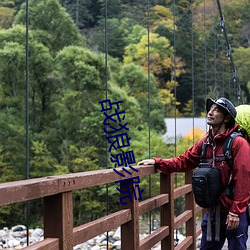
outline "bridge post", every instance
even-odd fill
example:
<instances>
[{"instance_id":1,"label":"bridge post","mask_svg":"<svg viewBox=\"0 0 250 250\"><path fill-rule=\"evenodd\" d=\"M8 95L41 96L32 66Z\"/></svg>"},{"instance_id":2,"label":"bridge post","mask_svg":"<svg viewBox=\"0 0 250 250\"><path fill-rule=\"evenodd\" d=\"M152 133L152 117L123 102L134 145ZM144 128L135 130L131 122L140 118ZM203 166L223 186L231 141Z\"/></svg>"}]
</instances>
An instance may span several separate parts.
<instances>
[{"instance_id":1,"label":"bridge post","mask_svg":"<svg viewBox=\"0 0 250 250\"><path fill-rule=\"evenodd\" d=\"M190 250L196 250L196 204L194 199L193 192L191 192L185 195L185 210L191 210L192 212L192 216L186 223L186 237L188 236L192 236L193 238L193 242L189 248L187 249ZM191 184L191 182L192 172L186 172L185 175L185 183L187 184Z\"/></svg>"},{"instance_id":2,"label":"bridge post","mask_svg":"<svg viewBox=\"0 0 250 250\"><path fill-rule=\"evenodd\" d=\"M160 173L160 193L163 194L169 194L169 201L168 203L161 206L160 214L161 220L161 226L168 226L169 228L169 235L161 241L161 250L173 250L174 248L174 181L173 174L170 174L166 175L162 173Z\"/></svg>"},{"instance_id":3,"label":"bridge post","mask_svg":"<svg viewBox=\"0 0 250 250\"><path fill-rule=\"evenodd\" d=\"M135 184L131 183L129 185L129 191L132 197L132 203L128 198L123 201L128 203L126 204L121 204L121 209L129 209L131 210L131 214L132 220L122 225L121 226L121 249L138 250L139 250L139 211L138 192L136 187ZM121 193L121 198L125 197L128 193L128 187L126 188L120 185L120 189L125 193ZM133 187L136 192L137 199L135 200L134 192L133 191ZM123 181L123 186L125 182L126 183L127 182Z\"/></svg>"},{"instance_id":4,"label":"bridge post","mask_svg":"<svg viewBox=\"0 0 250 250\"><path fill-rule=\"evenodd\" d=\"M44 238L59 238L59 244L60 250L73 250L73 215L72 196L72 192L63 192L65 193L60 193L52 196L44 197Z\"/></svg>"}]
</instances>

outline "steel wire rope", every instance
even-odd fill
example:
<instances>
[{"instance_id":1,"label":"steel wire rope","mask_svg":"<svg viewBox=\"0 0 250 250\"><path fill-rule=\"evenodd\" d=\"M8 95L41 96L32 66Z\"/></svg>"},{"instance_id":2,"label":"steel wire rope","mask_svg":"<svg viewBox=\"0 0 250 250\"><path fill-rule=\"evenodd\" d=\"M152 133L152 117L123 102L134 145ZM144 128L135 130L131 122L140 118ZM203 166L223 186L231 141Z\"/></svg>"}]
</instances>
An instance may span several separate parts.
<instances>
[{"instance_id":1,"label":"steel wire rope","mask_svg":"<svg viewBox=\"0 0 250 250\"><path fill-rule=\"evenodd\" d=\"M228 77L228 85L229 91L228 89L229 93L229 99L231 99L231 77L229 73ZM230 73L231 68L230 64L229 67L229 71Z\"/></svg>"},{"instance_id":2,"label":"steel wire rope","mask_svg":"<svg viewBox=\"0 0 250 250\"><path fill-rule=\"evenodd\" d=\"M219 34L218 44L219 54L219 58L220 66L219 68L221 76L220 76L222 84L222 96L225 96L225 67L224 62L225 64L223 57L221 56L224 50L225 45L224 40L222 40L220 35ZM223 29L223 24L221 21L219 25L222 32Z\"/></svg>"},{"instance_id":3,"label":"steel wire rope","mask_svg":"<svg viewBox=\"0 0 250 250\"><path fill-rule=\"evenodd\" d=\"M172 79L174 83L174 113L175 117L174 122L175 131L174 148L174 156L176 156L177 152L177 146L176 148L177 142L176 138L177 136L177 131L176 133L177 127L177 115L176 98L177 94L176 81L176 26L175 28L176 23L176 19L175 14L176 16L176 9L175 11L176 5L176 4L175 0L173 0L173 36L173 70ZM176 184L176 177L175 179L175 186Z\"/></svg>"},{"instance_id":4,"label":"steel wire rope","mask_svg":"<svg viewBox=\"0 0 250 250\"><path fill-rule=\"evenodd\" d=\"M242 104L241 88L239 79L238 81L237 78L237 72L235 67L232 53L231 46L229 42L226 28L225 19L223 14L222 11L220 0L216 0L219 12L220 18L220 23L221 31L223 32L227 47L227 57L229 58L230 62L230 68L232 71L232 75L234 88L234 92L237 96L238 103L241 104Z\"/></svg>"},{"instance_id":5,"label":"steel wire rope","mask_svg":"<svg viewBox=\"0 0 250 250\"><path fill-rule=\"evenodd\" d=\"M148 48L148 53L147 51L148 56L147 60L148 60L148 98L148 158L152 157L151 156L151 146L150 148L151 142L150 138L151 134L151 128L150 109L150 99L151 95L150 90L150 12L150 0L147 0L147 13L148 11L147 18L147 30ZM152 213L150 210L149 215L149 232L151 235L152 225ZM152 194L151 185L151 175L149 175L148 178L149 194L150 199Z\"/></svg>"},{"instance_id":6,"label":"steel wire rope","mask_svg":"<svg viewBox=\"0 0 250 250\"><path fill-rule=\"evenodd\" d=\"M222 96L225 96L225 79L224 72L225 68L224 65L224 61L222 57L221 56L222 52L224 48L224 44L222 40L221 42L221 39L218 39L218 43L219 55L220 66L219 69L220 75L222 86Z\"/></svg>"},{"instance_id":7,"label":"steel wire rope","mask_svg":"<svg viewBox=\"0 0 250 250\"><path fill-rule=\"evenodd\" d=\"M206 98L207 96L207 51L206 34L206 0L204 0L204 4L203 8L204 16L203 24L204 30L203 29L204 43L204 88L205 92L204 93Z\"/></svg>"},{"instance_id":8,"label":"steel wire rope","mask_svg":"<svg viewBox=\"0 0 250 250\"><path fill-rule=\"evenodd\" d=\"M29 179L29 163L30 165L29 158L29 0L26 0L26 33L25 37L26 41L25 50L25 67L26 77L25 75L26 83L26 91L25 106L26 112L25 110L26 116L25 120L26 132L26 170L25 179ZM25 206L26 224L26 235L27 245L29 245L29 222L30 206L30 202L28 201Z\"/></svg>"},{"instance_id":9,"label":"steel wire rope","mask_svg":"<svg viewBox=\"0 0 250 250\"><path fill-rule=\"evenodd\" d=\"M176 101L177 95L176 76L176 2L177 1L173 0L173 27L173 45L174 49L173 58L173 72L174 90L174 112L175 116L174 123L175 129L174 150L174 154L176 157L177 153L177 106ZM178 245L179 240L178 237L178 232L176 228L175 233L175 245ZM178 183L177 177L177 173L175 173L175 187L177 187L177 181Z\"/></svg>"},{"instance_id":10,"label":"steel wire rope","mask_svg":"<svg viewBox=\"0 0 250 250\"><path fill-rule=\"evenodd\" d=\"M104 28L105 32L104 37L105 55L105 84L106 88L105 95L106 101L108 98L108 81L109 77L108 72L108 21L107 23L108 15L108 0L105 0L105 15ZM106 203L106 215L108 215L109 211L109 191L108 182L106 185L106 197L105 195ZM108 169L108 159L109 155L108 146L108 140L106 140L106 169ZM106 246L108 250L109 242L108 237L109 232L107 230L106 234L107 240L107 244ZM106 110L107 108L107 101L106 103ZM107 127L106 129L108 129L108 124Z\"/></svg>"},{"instance_id":11,"label":"steel wire rope","mask_svg":"<svg viewBox=\"0 0 250 250\"><path fill-rule=\"evenodd\" d=\"M192 63L191 61L192 67L191 73L192 89L192 108L193 124L193 143L194 145L195 137L194 126L195 126L194 122L195 116L195 107L194 105L195 101L195 97L194 80L194 32L193 21L194 17L193 10L193 0L191 0L191 33L192 47L191 51L192 57Z\"/></svg>"},{"instance_id":12,"label":"steel wire rope","mask_svg":"<svg viewBox=\"0 0 250 250\"><path fill-rule=\"evenodd\" d=\"M79 0L76 0L76 25L79 29Z\"/></svg>"},{"instance_id":13,"label":"steel wire rope","mask_svg":"<svg viewBox=\"0 0 250 250\"><path fill-rule=\"evenodd\" d=\"M214 24L213 28L214 38L214 90L216 94L216 97L218 92L217 81L217 37L216 26L216 22L215 5L215 0L213 2L213 6L214 14L213 12L214 18Z\"/></svg>"}]
</instances>

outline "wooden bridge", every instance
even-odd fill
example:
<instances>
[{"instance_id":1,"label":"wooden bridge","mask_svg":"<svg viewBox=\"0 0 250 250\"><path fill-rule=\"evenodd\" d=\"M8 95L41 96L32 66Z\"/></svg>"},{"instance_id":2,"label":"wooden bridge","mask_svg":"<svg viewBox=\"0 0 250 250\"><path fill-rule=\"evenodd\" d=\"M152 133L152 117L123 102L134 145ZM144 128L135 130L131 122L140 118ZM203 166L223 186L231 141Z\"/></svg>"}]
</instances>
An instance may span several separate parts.
<instances>
[{"instance_id":1,"label":"wooden bridge","mask_svg":"<svg viewBox=\"0 0 250 250\"><path fill-rule=\"evenodd\" d=\"M191 183L191 173L186 173L185 180L186 184L178 188L174 188L173 174L168 175L160 174L160 193L156 196L140 202L134 199L133 201L121 206L120 210L116 212L77 227L73 227L73 212L72 191L78 190L122 180L122 177L113 171L113 169L101 170L54 176L24 180L0 184L0 206L22 202L42 198L44 206L44 240L23 248L27 250L72 250L74 246L117 227L121 226L121 250L148 250L156 244L161 242L161 250L167 250L174 249L178 250L185 249L196 249L196 239L201 233L201 228L196 225L196 214L202 210L196 205L193 198ZM139 239L139 216L144 214L160 206L160 227L155 231L142 240ZM133 173L131 177L152 175L157 173L154 166L134 166L138 171ZM185 196L185 211L177 217L174 216L174 200L181 196ZM186 230L185 239L175 247L174 244L174 230L185 224ZM117 168L120 173L124 173L124 170ZM130 184L130 189L132 190L134 184Z\"/></svg>"}]
</instances>

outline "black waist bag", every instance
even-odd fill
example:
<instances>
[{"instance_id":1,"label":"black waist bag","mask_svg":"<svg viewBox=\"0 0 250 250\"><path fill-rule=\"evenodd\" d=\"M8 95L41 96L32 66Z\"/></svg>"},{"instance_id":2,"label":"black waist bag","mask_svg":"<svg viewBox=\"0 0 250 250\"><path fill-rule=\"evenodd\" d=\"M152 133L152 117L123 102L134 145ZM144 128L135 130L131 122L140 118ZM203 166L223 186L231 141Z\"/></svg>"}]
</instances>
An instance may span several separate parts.
<instances>
[{"instance_id":1,"label":"black waist bag","mask_svg":"<svg viewBox=\"0 0 250 250\"><path fill-rule=\"evenodd\" d=\"M209 163L200 163L198 167L194 172L192 178L192 186L195 199L196 203L200 206L204 208L214 207L215 206L219 203L219 199L221 194L221 170L215 167L214 167Z\"/></svg>"}]
</instances>

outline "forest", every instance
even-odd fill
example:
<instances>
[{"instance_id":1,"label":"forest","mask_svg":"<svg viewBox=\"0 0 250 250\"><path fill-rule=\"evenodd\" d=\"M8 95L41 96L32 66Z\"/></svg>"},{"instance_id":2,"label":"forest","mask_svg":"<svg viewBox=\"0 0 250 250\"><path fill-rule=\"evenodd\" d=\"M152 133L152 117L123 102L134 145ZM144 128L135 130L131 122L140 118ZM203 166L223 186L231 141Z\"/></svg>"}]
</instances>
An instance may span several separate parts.
<instances>
[{"instance_id":1,"label":"forest","mask_svg":"<svg viewBox=\"0 0 250 250\"><path fill-rule=\"evenodd\" d=\"M250 102L250 60L250 2L246 0L220 0L222 7L230 48L228 48L222 30L222 25L216 0L151 0L146 1L134 0L2 0L0 4L0 179L1 183L25 179L110 168L114 167L107 146L103 113L99 102L109 99L113 102L122 101L119 108L127 114L125 119L131 139L127 150L133 150L136 162L149 157L156 156L168 158L180 154L196 140L202 136L201 131L196 131L194 139L192 131L183 138L177 138L177 145L171 145L161 139L166 130L164 117L205 117L205 98L224 96L232 100L235 105ZM97 218L107 212L107 186L77 191L74 195L74 213L75 225ZM20 205L0 207L0 227L15 225L25 220L25 203ZM41 226L42 201L38 200L30 203L30 224ZM108 187L108 210L111 212L119 209L119 194L115 184ZM157 174L151 181L150 188L147 179L141 179L141 187L145 190L143 198L158 192L159 183ZM228 54L233 55L234 65L238 72L235 76ZM176 185L181 184L182 178L176 178Z\"/></svg>"}]
</instances>

